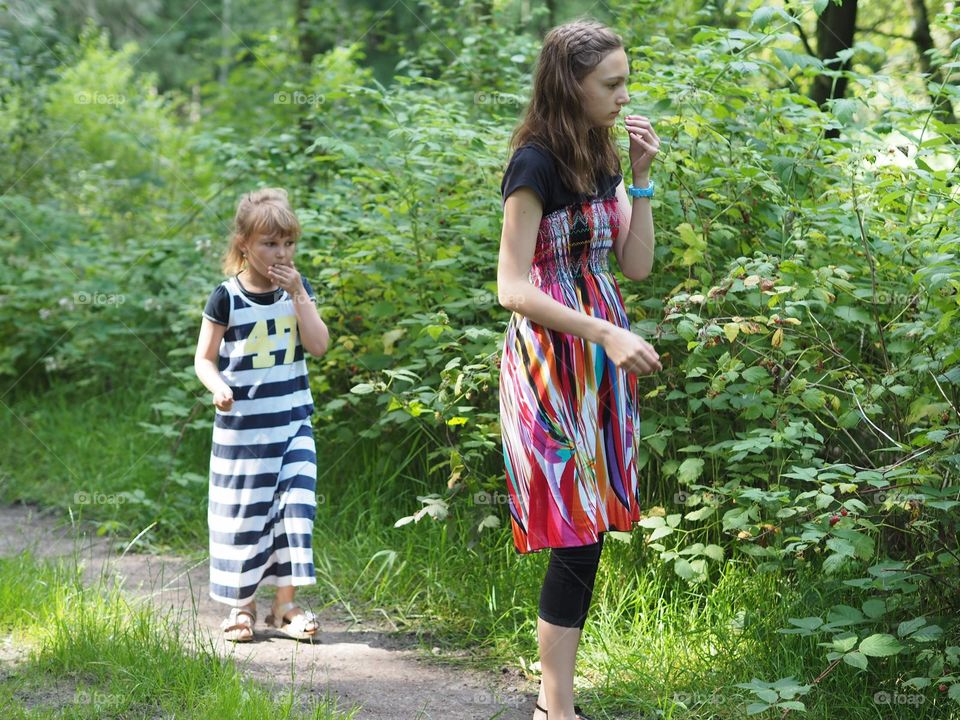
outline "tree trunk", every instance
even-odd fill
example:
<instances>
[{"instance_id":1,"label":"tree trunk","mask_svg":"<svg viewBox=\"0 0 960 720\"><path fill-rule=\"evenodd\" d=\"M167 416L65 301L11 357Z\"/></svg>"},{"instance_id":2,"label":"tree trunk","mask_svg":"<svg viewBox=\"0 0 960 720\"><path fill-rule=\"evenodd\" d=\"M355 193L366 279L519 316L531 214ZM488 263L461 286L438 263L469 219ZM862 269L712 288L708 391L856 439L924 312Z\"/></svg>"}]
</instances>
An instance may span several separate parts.
<instances>
[{"instance_id":1,"label":"tree trunk","mask_svg":"<svg viewBox=\"0 0 960 720\"><path fill-rule=\"evenodd\" d=\"M221 53L219 73L218 81L221 86L226 86L230 61L230 28L229 24L231 21L231 0L223 0L222 4L221 29Z\"/></svg>"},{"instance_id":2,"label":"tree trunk","mask_svg":"<svg viewBox=\"0 0 960 720\"><path fill-rule=\"evenodd\" d=\"M857 8L857 0L843 0L839 6L830 0L817 22L817 49L819 57L830 70L846 70L849 66L849 61L839 61L837 54L853 46ZM844 97L848 80L844 77L836 78L824 75L815 77L810 96L822 109L828 100Z\"/></svg>"},{"instance_id":3,"label":"tree trunk","mask_svg":"<svg viewBox=\"0 0 960 720\"><path fill-rule=\"evenodd\" d=\"M310 26L309 13L311 6L311 0L296 0L296 28L300 61L309 67L312 63L313 57L321 52L316 34L312 30Z\"/></svg>"},{"instance_id":4,"label":"tree trunk","mask_svg":"<svg viewBox=\"0 0 960 720\"><path fill-rule=\"evenodd\" d=\"M939 68L933 67L930 53L934 48L933 40L930 32L928 14L924 0L910 0L910 5L913 16L914 24L912 38L917 48L921 71L926 76L925 82L942 85L945 80ZM945 94L938 94L927 89L933 105L935 115L941 120L948 123L956 123L957 119L951 102Z\"/></svg>"}]
</instances>

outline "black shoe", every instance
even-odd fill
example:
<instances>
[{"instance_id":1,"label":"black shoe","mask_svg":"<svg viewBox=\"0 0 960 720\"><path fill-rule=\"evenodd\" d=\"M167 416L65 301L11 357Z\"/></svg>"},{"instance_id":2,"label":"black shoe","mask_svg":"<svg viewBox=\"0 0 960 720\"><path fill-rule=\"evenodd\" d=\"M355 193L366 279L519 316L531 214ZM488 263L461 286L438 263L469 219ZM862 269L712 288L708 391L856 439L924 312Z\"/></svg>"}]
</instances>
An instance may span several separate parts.
<instances>
[{"instance_id":1,"label":"black shoe","mask_svg":"<svg viewBox=\"0 0 960 720\"><path fill-rule=\"evenodd\" d=\"M587 716L582 714L581 708L575 705L574 710L578 720L592 720ZM535 709L541 712L548 716L548 711L539 705L539 703L535 703Z\"/></svg>"}]
</instances>

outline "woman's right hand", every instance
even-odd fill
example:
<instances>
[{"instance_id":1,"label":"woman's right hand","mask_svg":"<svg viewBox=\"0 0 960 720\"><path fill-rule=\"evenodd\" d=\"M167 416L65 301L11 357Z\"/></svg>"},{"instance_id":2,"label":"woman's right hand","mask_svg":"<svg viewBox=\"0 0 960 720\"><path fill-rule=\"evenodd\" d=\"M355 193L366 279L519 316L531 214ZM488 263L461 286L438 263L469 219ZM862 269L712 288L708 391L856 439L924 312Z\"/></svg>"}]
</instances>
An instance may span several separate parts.
<instances>
[{"instance_id":1,"label":"woman's right hand","mask_svg":"<svg viewBox=\"0 0 960 720\"><path fill-rule=\"evenodd\" d=\"M234 402L233 393L231 388L227 387L215 393L213 397L213 402L217 409L226 412L231 410Z\"/></svg>"},{"instance_id":2,"label":"woman's right hand","mask_svg":"<svg viewBox=\"0 0 960 720\"><path fill-rule=\"evenodd\" d=\"M658 354L650 344L642 338L630 331L611 324L606 333L602 344L608 356L615 364L619 368L637 375L651 374L662 369Z\"/></svg>"}]
</instances>

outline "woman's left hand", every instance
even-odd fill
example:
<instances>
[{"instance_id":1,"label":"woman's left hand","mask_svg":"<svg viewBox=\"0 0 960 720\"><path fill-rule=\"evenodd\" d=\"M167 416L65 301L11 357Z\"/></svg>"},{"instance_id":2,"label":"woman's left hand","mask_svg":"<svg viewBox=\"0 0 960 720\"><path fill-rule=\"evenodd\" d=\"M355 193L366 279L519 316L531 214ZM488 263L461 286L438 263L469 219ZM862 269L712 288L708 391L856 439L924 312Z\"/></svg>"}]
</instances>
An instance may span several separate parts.
<instances>
[{"instance_id":1,"label":"woman's left hand","mask_svg":"<svg viewBox=\"0 0 960 720\"><path fill-rule=\"evenodd\" d=\"M625 116L624 122L630 138L630 159L634 178L648 177L651 165L659 150L660 140L648 118L636 115Z\"/></svg>"},{"instance_id":2,"label":"woman's left hand","mask_svg":"<svg viewBox=\"0 0 960 720\"><path fill-rule=\"evenodd\" d=\"M268 267L268 277L275 282L292 296L305 290L300 273L296 269L292 261L289 265L275 264Z\"/></svg>"}]
</instances>

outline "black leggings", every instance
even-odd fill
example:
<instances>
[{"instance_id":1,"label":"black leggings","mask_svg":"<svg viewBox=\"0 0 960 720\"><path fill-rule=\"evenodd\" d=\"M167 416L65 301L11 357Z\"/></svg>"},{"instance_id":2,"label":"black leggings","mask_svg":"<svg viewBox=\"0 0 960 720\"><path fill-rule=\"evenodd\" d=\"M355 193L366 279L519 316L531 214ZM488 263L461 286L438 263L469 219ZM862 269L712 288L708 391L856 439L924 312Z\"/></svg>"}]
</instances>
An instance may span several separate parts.
<instances>
[{"instance_id":1,"label":"black leggings","mask_svg":"<svg viewBox=\"0 0 960 720\"><path fill-rule=\"evenodd\" d=\"M595 580L603 544L603 535L601 534L597 543L579 547L561 548L553 548L540 595L539 617L549 623L560 626L583 629L592 597Z\"/></svg>"}]
</instances>

